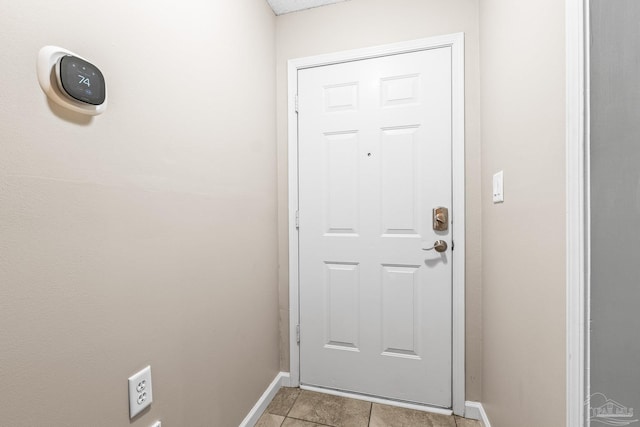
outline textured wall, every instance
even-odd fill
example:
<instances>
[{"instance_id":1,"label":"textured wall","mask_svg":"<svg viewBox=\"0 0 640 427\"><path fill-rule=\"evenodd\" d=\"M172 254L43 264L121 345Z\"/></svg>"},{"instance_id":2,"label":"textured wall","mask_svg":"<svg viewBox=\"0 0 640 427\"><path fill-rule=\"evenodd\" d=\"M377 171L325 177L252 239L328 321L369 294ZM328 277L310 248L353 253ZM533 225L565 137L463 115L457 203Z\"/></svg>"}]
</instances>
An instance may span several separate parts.
<instances>
[{"instance_id":1,"label":"textured wall","mask_svg":"<svg viewBox=\"0 0 640 427\"><path fill-rule=\"evenodd\" d=\"M128 426L127 377L150 362L153 371L154 401L151 409L130 425L147 426L160 417L167 426L237 426L278 372L275 111L275 17L264 0L113 1L88 3L72 0L50 2L0 2L0 12L0 222L0 426ZM88 121L48 103L36 80L35 65L38 50L47 43L66 47L99 65L107 78L109 105L105 114Z\"/></svg>"},{"instance_id":2,"label":"textured wall","mask_svg":"<svg viewBox=\"0 0 640 427\"><path fill-rule=\"evenodd\" d=\"M480 38L482 93L482 157L483 243L483 382L482 399L493 427L517 427L563 426L565 422L565 103L565 3L555 0L481 0L480 5ZM492 174L504 169L505 203L494 205L491 199Z\"/></svg>"},{"instance_id":3,"label":"textured wall","mask_svg":"<svg viewBox=\"0 0 640 427\"><path fill-rule=\"evenodd\" d=\"M467 277L467 338L467 400L480 400L482 356L481 275L480 146L478 4L477 0L457 0L449 1L427 0L352 0L347 2L277 17L278 184L279 240L279 285L280 291L281 369L289 371L288 283L287 175L287 60L301 57L458 32L465 32L466 56L466 126L467 237L466 269Z\"/></svg>"}]
</instances>

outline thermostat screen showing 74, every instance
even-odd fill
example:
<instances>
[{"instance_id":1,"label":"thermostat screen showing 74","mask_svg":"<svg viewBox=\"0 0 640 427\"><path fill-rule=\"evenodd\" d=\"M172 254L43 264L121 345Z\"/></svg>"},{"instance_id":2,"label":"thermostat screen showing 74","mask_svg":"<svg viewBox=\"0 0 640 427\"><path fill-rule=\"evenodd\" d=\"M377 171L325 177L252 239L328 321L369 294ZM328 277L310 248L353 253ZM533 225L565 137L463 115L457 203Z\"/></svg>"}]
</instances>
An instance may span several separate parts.
<instances>
[{"instance_id":1,"label":"thermostat screen showing 74","mask_svg":"<svg viewBox=\"0 0 640 427\"><path fill-rule=\"evenodd\" d=\"M105 99L105 85L104 78L99 69L92 64L78 57L67 55L60 59L59 67L61 88L64 93L72 98L82 102L94 105L99 105L103 103Z\"/></svg>"}]
</instances>

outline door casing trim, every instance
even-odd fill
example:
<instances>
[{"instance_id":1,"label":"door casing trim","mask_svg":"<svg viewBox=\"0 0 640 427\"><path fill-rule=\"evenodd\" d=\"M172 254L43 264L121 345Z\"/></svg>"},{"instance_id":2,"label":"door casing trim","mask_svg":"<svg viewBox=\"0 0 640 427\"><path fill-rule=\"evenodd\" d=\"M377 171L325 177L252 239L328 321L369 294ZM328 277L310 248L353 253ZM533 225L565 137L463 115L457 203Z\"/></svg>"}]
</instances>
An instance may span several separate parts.
<instances>
[{"instance_id":1,"label":"door casing trim","mask_svg":"<svg viewBox=\"0 0 640 427\"><path fill-rule=\"evenodd\" d=\"M586 414L585 399L590 394L589 375L589 343L588 324L590 303L589 274L589 252L590 244L589 221L589 188L590 184L589 167L589 0L566 0L566 183L566 373L566 427L582 427L591 425Z\"/></svg>"},{"instance_id":2,"label":"door casing trim","mask_svg":"<svg viewBox=\"0 0 640 427\"><path fill-rule=\"evenodd\" d=\"M452 409L454 414L463 416L465 408L465 199L465 171L464 56L464 32L403 42L288 60L288 220L289 252L289 314L290 374L291 386L296 387L300 385L300 356L296 330L299 323L299 251L298 230L296 226L296 215L298 208L298 126L296 108L296 99L298 83L298 71L302 69L399 54L446 47L450 47L452 52L452 222L452 240L455 244L455 249L452 254Z\"/></svg>"}]
</instances>

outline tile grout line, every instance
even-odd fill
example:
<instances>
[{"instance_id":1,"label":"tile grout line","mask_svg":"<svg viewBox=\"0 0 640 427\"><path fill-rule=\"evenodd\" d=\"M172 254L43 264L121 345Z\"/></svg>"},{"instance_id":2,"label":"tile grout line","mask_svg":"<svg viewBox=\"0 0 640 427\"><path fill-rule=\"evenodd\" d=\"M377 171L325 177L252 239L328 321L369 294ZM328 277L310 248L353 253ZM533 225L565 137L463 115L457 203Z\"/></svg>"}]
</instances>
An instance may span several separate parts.
<instances>
[{"instance_id":1,"label":"tile grout line","mask_svg":"<svg viewBox=\"0 0 640 427\"><path fill-rule=\"evenodd\" d=\"M279 427L283 427L282 426L288 417L289 412L290 412L298 398L300 394L299 392L298 394L291 405L288 409L284 416L282 421L279 426ZM263 414L264 415L279 416L283 416L278 414L274 414L269 411L268 410L268 406ZM297 388L299 391L303 391L301 389ZM280 392L280 391L275 395L277 396Z\"/></svg>"},{"instance_id":2,"label":"tile grout line","mask_svg":"<svg viewBox=\"0 0 640 427\"><path fill-rule=\"evenodd\" d=\"M303 423L309 423L321 427L337 427L340 425L329 424L319 421L313 421L302 417L292 416L290 414L297 402L306 391L298 388L296 388L298 392L295 398L287 410L283 420L279 426L282 427L286 423L288 419L299 421ZM459 417L452 414L445 418L449 418L449 420L445 423L451 427L461 427L464 425L457 421ZM372 427L373 406L377 403L371 402L367 402L370 406L366 427ZM340 400L352 400L354 399L342 398L341 396ZM413 409L403 409L411 412L415 412ZM454 423L450 424L450 419L453 418ZM432 422L427 421L430 426ZM436 415L437 418L443 415ZM415 427L418 426L411 424Z\"/></svg>"},{"instance_id":3,"label":"tile grout line","mask_svg":"<svg viewBox=\"0 0 640 427\"><path fill-rule=\"evenodd\" d=\"M301 418L291 417L286 417L286 419L291 419L305 422L306 423L313 424L325 427L337 427L328 424L324 424L319 422L306 420Z\"/></svg>"},{"instance_id":4,"label":"tile grout line","mask_svg":"<svg viewBox=\"0 0 640 427\"><path fill-rule=\"evenodd\" d=\"M298 399L302 393L302 388L301 390L298 386L297 390L299 390L296 397L285 415L285 418L289 417L289 414L293 408Z\"/></svg>"},{"instance_id":5,"label":"tile grout line","mask_svg":"<svg viewBox=\"0 0 640 427\"><path fill-rule=\"evenodd\" d=\"M289 415L295 404L300 397L300 396L306 391L299 388L297 389L301 392L299 392L296 398L287 413L285 420L287 419L287 418L305 422L305 423L309 423L325 427L337 427L335 426L315 421L311 421L306 419L294 417Z\"/></svg>"}]
</instances>

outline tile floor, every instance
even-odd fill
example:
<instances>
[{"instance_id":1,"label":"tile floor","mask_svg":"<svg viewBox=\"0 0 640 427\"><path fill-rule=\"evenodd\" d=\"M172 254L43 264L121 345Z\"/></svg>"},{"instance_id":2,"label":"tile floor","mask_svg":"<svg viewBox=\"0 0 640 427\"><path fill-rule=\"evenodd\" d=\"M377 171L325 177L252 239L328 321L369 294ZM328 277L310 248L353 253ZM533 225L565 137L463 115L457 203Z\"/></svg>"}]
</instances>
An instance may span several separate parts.
<instances>
[{"instance_id":1,"label":"tile floor","mask_svg":"<svg viewBox=\"0 0 640 427\"><path fill-rule=\"evenodd\" d=\"M293 388L281 388L255 427L407 427L481 427L480 422L453 416L448 416L406 409L324 394Z\"/></svg>"}]
</instances>

